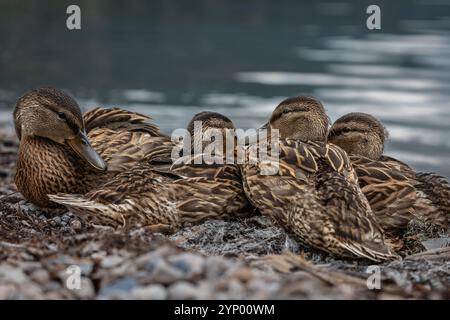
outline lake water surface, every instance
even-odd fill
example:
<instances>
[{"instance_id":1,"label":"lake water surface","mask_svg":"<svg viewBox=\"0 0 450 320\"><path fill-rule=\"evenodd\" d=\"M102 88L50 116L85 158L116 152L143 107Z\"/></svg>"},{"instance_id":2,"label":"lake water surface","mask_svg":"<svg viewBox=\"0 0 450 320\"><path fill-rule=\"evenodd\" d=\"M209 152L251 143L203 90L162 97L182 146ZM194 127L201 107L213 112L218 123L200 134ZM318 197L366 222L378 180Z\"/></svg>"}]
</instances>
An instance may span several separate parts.
<instances>
[{"instance_id":1,"label":"lake water surface","mask_svg":"<svg viewBox=\"0 0 450 320\"><path fill-rule=\"evenodd\" d=\"M386 153L405 161L420 170L434 171L450 177L450 0L376 1L381 8L382 29L373 31L366 29L366 8L375 1L196 1L127 1L122 4L110 1L78 1L82 12L82 31L68 31L65 25L67 1L43 2L2 0L0 4L0 126L11 129L11 111L18 96L32 88L43 85L52 85L65 89L75 96L84 110L98 106L121 106L151 115L167 134L176 128L184 127L194 114L203 110L212 110L223 113L233 119L238 127L246 129L260 126L279 102L287 97L303 93L315 95L322 100L332 120L348 112L359 111L371 113L380 118L391 133Z\"/></svg>"}]
</instances>

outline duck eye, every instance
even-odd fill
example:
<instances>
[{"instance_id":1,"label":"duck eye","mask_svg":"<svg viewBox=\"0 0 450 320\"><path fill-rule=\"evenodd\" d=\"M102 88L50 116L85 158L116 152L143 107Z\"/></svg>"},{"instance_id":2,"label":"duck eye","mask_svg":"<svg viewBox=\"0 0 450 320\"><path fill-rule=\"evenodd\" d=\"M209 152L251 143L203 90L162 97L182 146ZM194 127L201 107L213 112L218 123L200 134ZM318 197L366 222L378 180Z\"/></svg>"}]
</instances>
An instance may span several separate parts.
<instances>
[{"instance_id":1,"label":"duck eye","mask_svg":"<svg viewBox=\"0 0 450 320\"><path fill-rule=\"evenodd\" d=\"M342 132L347 133L351 131L351 128L347 127L346 127L342 129Z\"/></svg>"},{"instance_id":2,"label":"duck eye","mask_svg":"<svg viewBox=\"0 0 450 320\"><path fill-rule=\"evenodd\" d=\"M66 120L66 116L65 113L61 112L58 112L57 114L59 119L64 120Z\"/></svg>"}]
</instances>

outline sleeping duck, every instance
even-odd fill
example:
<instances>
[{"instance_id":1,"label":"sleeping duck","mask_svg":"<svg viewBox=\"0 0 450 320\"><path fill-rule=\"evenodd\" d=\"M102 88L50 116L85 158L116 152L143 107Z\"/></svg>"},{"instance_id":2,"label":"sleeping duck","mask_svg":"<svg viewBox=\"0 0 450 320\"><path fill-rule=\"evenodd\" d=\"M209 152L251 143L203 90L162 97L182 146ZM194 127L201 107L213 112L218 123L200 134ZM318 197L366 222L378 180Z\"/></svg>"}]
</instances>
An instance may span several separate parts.
<instances>
[{"instance_id":1,"label":"sleeping duck","mask_svg":"<svg viewBox=\"0 0 450 320\"><path fill-rule=\"evenodd\" d=\"M328 118L320 101L315 98L307 96L300 96L283 100L274 110L267 126L270 130L269 137L273 137L274 129L278 130L280 139L278 144L279 154L278 173L271 175L262 174L264 167L272 164L248 159L242 167L244 187L245 192L252 205L259 209L262 214L272 218L307 244L330 253L346 257L360 257L378 261L395 259L396 257L385 244L383 232L374 217L369 205L358 184L357 177L346 152L334 145L326 143L328 128Z\"/></svg>"},{"instance_id":2,"label":"sleeping duck","mask_svg":"<svg viewBox=\"0 0 450 320\"><path fill-rule=\"evenodd\" d=\"M349 113L335 121L329 133L328 141L339 146L348 152L358 176L359 184L367 198L376 217L383 229L391 233L397 233L402 232L414 217L441 227L447 227L450 216L450 186L444 178L433 173L426 173L416 172L406 164L396 159L383 155L385 141L388 135L386 130L379 120L369 114L361 113Z\"/></svg>"}]
</instances>

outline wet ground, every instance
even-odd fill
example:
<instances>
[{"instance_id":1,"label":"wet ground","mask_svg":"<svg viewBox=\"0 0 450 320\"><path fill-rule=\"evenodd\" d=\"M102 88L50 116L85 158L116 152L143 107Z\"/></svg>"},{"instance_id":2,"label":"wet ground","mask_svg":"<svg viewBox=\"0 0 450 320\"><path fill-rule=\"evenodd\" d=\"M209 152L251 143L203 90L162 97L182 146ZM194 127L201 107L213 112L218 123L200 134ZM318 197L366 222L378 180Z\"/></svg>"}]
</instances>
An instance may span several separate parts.
<instances>
[{"instance_id":1,"label":"wet ground","mask_svg":"<svg viewBox=\"0 0 450 320\"><path fill-rule=\"evenodd\" d=\"M443 235L429 235L412 225L408 238L394 241L405 259L379 265L374 268L370 262L361 260L343 260L310 248L298 242L266 218L258 216L239 221L210 220L200 225L188 226L172 235L153 234L144 228L121 231L90 226L68 212L45 212L26 202L16 190L13 181L17 144L16 139L0 134L0 299L232 299L401 299L406 298L429 299L450 299L450 248ZM367 279L374 272L380 274L380 289L368 290ZM78 271L81 277L79 283L72 277ZM429 236L442 238L430 241Z\"/></svg>"}]
</instances>

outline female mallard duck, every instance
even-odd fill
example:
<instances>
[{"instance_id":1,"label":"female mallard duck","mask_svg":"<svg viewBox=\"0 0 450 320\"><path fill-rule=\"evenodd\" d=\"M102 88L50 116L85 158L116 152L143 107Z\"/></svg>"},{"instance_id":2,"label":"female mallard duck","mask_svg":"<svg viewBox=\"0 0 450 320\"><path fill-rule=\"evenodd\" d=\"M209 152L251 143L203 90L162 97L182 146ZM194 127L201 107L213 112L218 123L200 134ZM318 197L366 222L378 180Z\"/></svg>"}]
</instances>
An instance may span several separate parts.
<instances>
[{"instance_id":1,"label":"female mallard duck","mask_svg":"<svg viewBox=\"0 0 450 320\"><path fill-rule=\"evenodd\" d=\"M245 192L251 203L265 215L272 217L304 242L324 251L347 257L362 257L377 261L397 258L385 244L383 232L374 219L369 205L358 185L356 176L346 152L334 145L325 143L328 129L328 119L321 102L312 97L301 96L287 99L280 103L272 114L269 122L271 130L277 129L281 139L279 143L279 169L277 175L262 175L261 171L266 164L262 162L255 165L247 164L242 166Z\"/></svg>"},{"instance_id":2,"label":"female mallard duck","mask_svg":"<svg viewBox=\"0 0 450 320\"><path fill-rule=\"evenodd\" d=\"M373 116L363 113L350 113L336 120L329 133L328 141L339 146L348 152L359 179L360 186L367 198L380 224L386 231L393 232L401 231L415 217L440 226L445 227L450 216L450 187L444 178L431 173L416 173L408 165L393 158L383 155L384 143L388 134L382 124Z\"/></svg>"},{"instance_id":3,"label":"female mallard duck","mask_svg":"<svg viewBox=\"0 0 450 320\"><path fill-rule=\"evenodd\" d=\"M48 195L59 193L85 193L110 179L117 174L132 167L145 158L153 155L154 148L170 142L146 116L121 109L107 109L97 108L83 115L76 101L59 89L46 87L33 90L19 98L14 111L14 122L17 135L20 141L15 181L18 189L26 199L41 207L54 208L58 205L48 199Z\"/></svg>"},{"instance_id":4,"label":"female mallard duck","mask_svg":"<svg viewBox=\"0 0 450 320\"><path fill-rule=\"evenodd\" d=\"M221 164L207 164L201 159L201 164L196 164L195 158L206 156L201 153L196 155L186 155L180 158L166 171L163 166L156 168L147 164L141 164L137 167L121 173L108 182L91 191L85 195L67 194L61 194L49 196L54 201L64 205L72 211L87 220L97 224L108 225L118 228L136 224L155 225L166 230L172 231L182 224L189 222L199 222L209 218L222 218L239 216L247 212L248 202L243 191L239 169L235 165ZM202 132L208 129L218 128L222 134L226 128L233 129L234 125L230 120L222 115L210 112L195 115L188 127L191 141L203 141L202 137L193 137L197 134L193 129L193 121L202 121ZM172 146L166 145L165 151L159 150L155 155L172 154ZM155 158L148 158L149 162L153 163ZM160 217L167 219L170 217L170 221L163 221Z\"/></svg>"},{"instance_id":5,"label":"female mallard duck","mask_svg":"<svg viewBox=\"0 0 450 320\"><path fill-rule=\"evenodd\" d=\"M236 154L236 145L235 126L229 118L219 113L206 111L197 114L192 118L187 127L190 136L191 148L191 154L180 158L172 165L170 171L184 178L176 182L174 186L182 186L194 192L194 197L186 197L184 201L179 203L179 210L183 221L200 221L209 218L234 218L248 215L252 210L243 190L240 168L235 164ZM227 159L231 154L232 158L231 164ZM230 147L229 151L226 146Z\"/></svg>"}]
</instances>

